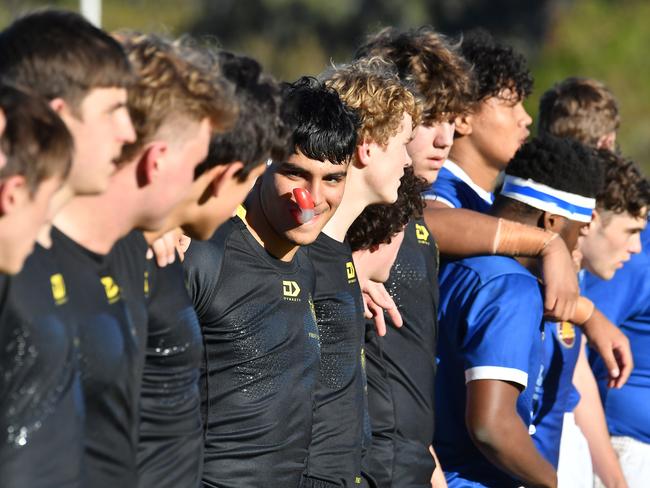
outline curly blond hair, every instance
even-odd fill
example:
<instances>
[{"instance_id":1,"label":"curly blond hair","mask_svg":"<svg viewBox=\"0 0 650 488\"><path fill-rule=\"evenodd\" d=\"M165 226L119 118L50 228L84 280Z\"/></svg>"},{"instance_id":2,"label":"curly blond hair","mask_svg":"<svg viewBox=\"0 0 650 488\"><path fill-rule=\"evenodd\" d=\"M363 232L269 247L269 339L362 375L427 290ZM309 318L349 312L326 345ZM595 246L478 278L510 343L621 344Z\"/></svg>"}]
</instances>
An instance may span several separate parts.
<instances>
[{"instance_id":1,"label":"curly blond hair","mask_svg":"<svg viewBox=\"0 0 650 488\"><path fill-rule=\"evenodd\" d=\"M200 58L191 51L198 49L182 43L174 43L156 35L120 32L114 35L123 46L135 73L136 78L128 93L128 107L138 140L123 149L121 161L132 159L138 151L156 135L163 125L179 120L186 123L188 119L197 122L207 118L210 122L214 132L221 132L229 129L237 118L237 107L234 102L233 87L215 70L210 71L194 60Z\"/></svg>"},{"instance_id":2,"label":"curly blond hair","mask_svg":"<svg viewBox=\"0 0 650 488\"><path fill-rule=\"evenodd\" d=\"M408 113L412 118L414 127L420 123L421 113L421 106L413 94L400 80L393 64L377 57L355 61L347 65L336 67L327 75L326 84L337 92L344 103L349 107L357 111L360 121L360 127L358 133L358 142L371 141L383 147L387 145L389 139L399 131L404 113Z\"/></svg>"}]
</instances>

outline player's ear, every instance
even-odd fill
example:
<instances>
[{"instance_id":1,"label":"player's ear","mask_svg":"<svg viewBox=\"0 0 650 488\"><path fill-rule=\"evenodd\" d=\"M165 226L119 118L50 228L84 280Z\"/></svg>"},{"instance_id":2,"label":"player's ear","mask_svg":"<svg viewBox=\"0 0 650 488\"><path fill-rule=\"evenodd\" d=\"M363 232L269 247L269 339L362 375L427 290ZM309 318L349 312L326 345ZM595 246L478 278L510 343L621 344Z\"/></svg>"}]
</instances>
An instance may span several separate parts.
<instances>
[{"instance_id":1,"label":"player's ear","mask_svg":"<svg viewBox=\"0 0 650 488\"><path fill-rule=\"evenodd\" d=\"M455 121L455 132L462 136L470 135L472 132L472 127L473 117L471 113L457 116L454 121Z\"/></svg>"},{"instance_id":2,"label":"player's ear","mask_svg":"<svg viewBox=\"0 0 650 488\"><path fill-rule=\"evenodd\" d=\"M30 193L24 176L20 175L13 175L4 179L0 184L0 215L4 216L12 213L26 203L30 198Z\"/></svg>"},{"instance_id":3,"label":"player's ear","mask_svg":"<svg viewBox=\"0 0 650 488\"><path fill-rule=\"evenodd\" d=\"M556 233L560 233L563 229L567 222L567 219L563 216L549 212L544 212L542 216L543 224L544 229Z\"/></svg>"},{"instance_id":4,"label":"player's ear","mask_svg":"<svg viewBox=\"0 0 650 488\"><path fill-rule=\"evenodd\" d=\"M216 167L217 171L211 179L210 187L212 196L217 197L224 191L227 191L231 184L238 184L239 181L236 175L244 166L243 162L237 161L223 165L219 165Z\"/></svg>"},{"instance_id":5,"label":"player's ear","mask_svg":"<svg viewBox=\"0 0 650 488\"><path fill-rule=\"evenodd\" d=\"M361 144L357 145L356 152L357 150L357 156L356 161L353 161L353 164L357 164L361 167L365 167L370 163L371 155L373 148L371 147L372 143L365 138Z\"/></svg>"},{"instance_id":6,"label":"player's ear","mask_svg":"<svg viewBox=\"0 0 650 488\"><path fill-rule=\"evenodd\" d=\"M151 183L156 177L160 169L168 150L168 146L166 142L162 141L152 141L146 145L137 163L137 171L136 169L138 185L141 187Z\"/></svg>"},{"instance_id":7,"label":"player's ear","mask_svg":"<svg viewBox=\"0 0 650 488\"><path fill-rule=\"evenodd\" d=\"M616 137L616 131L611 132L601 136L598 140L596 146L599 149L606 149L611 151L615 151Z\"/></svg>"},{"instance_id":8,"label":"player's ear","mask_svg":"<svg viewBox=\"0 0 650 488\"><path fill-rule=\"evenodd\" d=\"M601 227L602 223L602 218L600 214L596 208L592 212L592 219L588 226L587 227L589 232L592 232Z\"/></svg>"}]
</instances>

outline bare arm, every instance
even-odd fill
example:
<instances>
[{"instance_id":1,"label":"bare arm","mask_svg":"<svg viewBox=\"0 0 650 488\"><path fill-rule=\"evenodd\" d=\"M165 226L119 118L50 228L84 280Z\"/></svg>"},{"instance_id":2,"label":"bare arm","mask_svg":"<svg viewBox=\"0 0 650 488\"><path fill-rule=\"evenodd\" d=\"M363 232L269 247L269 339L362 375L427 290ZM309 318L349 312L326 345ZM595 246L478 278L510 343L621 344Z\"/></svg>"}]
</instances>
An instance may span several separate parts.
<instances>
[{"instance_id":1,"label":"bare arm","mask_svg":"<svg viewBox=\"0 0 650 488\"><path fill-rule=\"evenodd\" d=\"M465 209L452 209L439 202L429 201L424 212L424 219L435 238L441 253L446 255L458 257L495 254L539 257L545 283L544 306L546 315L558 320L568 320L573 316L579 292L574 262L562 239L557 238L551 239L551 234L541 229L502 219Z\"/></svg>"},{"instance_id":2,"label":"bare arm","mask_svg":"<svg viewBox=\"0 0 650 488\"><path fill-rule=\"evenodd\" d=\"M516 404L520 391L518 387L511 383L498 380L474 380L467 384L466 424L471 438L475 444L491 463L519 480L528 487L557 487L557 475L553 468L536 449L525 425L517 413Z\"/></svg>"},{"instance_id":3,"label":"bare arm","mask_svg":"<svg viewBox=\"0 0 650 488\"><path fill-rule=\"evenodd\" d=\"M619 462L611 443L597 384L587 361L585 350L585 341L583 340L580 353L574 374L573 381L581 397L580 401L574 412L576 423L580 428L587 439L594 469L607 488L628 488Z\"/></svg>"}]
</instances>

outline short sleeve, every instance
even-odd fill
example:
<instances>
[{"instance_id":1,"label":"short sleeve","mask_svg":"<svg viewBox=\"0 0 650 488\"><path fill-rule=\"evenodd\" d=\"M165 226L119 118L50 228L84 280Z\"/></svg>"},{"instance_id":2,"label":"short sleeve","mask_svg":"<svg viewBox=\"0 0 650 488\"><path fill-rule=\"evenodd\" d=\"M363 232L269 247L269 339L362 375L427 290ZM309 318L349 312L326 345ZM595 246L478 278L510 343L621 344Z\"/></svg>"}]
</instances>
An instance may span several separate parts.
<instances>
[{"instance_id":1,"label":"short sleeve","mask_svg":"<svg viewBox=\"0 0 650 488\"><path fill-rule=\"evenodd\" d=\"M206 316L217 292L225 247L222 242L204 241L197 241L193 240L185 254L183 265L187 290L200 322L204 322Z\"/></svg>"},{"instance_id":2,"label":"short sleeve","mask_svg":"<svg viewBox=\"0 0 650 488\"><path fill-rule=\"evenodd\" d=\"M462 345L466 382L483 379L493 379L514 382L526 388L528 384L528 372L531 354L535 348L535 341L541 341L540 331L543 306L538 284L532 277L514 274L494 278L480 288L470 306L466 321L466 332Z\"/></svg>"}]
</instances>

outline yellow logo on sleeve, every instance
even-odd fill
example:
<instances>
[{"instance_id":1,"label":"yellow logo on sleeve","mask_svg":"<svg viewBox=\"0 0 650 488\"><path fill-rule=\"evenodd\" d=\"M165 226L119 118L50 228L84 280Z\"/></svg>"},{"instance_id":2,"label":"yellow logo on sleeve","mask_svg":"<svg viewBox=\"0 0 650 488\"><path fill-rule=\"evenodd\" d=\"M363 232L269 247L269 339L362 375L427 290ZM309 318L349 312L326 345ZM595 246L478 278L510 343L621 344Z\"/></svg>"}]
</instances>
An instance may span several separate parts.
<instances>
[{"instance_id":1,"label":"yellow logo on sleeve","mask_svg":"<svg viewBox=\"0 0 650 488\"><path fill-rule=\"evenodd\" d=\"M120 299L120 289L117 283L113 279L113 278L109 276L104 276L100 280L104 287L107 299L109 304L112 304L116 302Z\"/></svg>"},{"instance_id":2,"label":"yellow logo on sleeve","mask_svg":"<svg viewBox=\"0 0 650 488\"><path fill-rule=\"evenodd\" d=\"M51 276L50 279L51 286L53 298L56 305L61 305L67 302L67 293L65 283L62 274L58 273Z\"/></svg>"},{"instance_id":3,"label":"yellow logo on sleeve","mask_svg":"<svg viewBox=\"0 0 650 488\"><path fill-rule=\"evenodd\" d=\"M346 273L348 281L350 284L355 282L356 280L356 273L353 262L349 261L351 262L346 262Z\"/></svg>"},{"instance_id":4,"label":"yellow logo on sleeve","mask_svg":"<svg viewBox=\"0 0 650 488\"><path fill-rule=\"evenodd\" d=\"M295 301L301 301L297 298L301 291L299 285L294 281L282 281L283 295L286 300Z\"/></svg>"},{"instance_id":5,"label":"yellow logo on sleeve","mask_svg":"<svg viewBox=\"0 0 650 488\"><path fill-rule=\"evenodd\" d=\"M575 326L570 322L565 321L557 324L557 334L561 344L567 348L572 348L575 344L576 335L575 332Z\"/></svg>"},{"instance_id":6,"label":"yellow logo on sleeve","mask_svg":"<svg viewBox=\"0 0 650 488\"><path fill-rule=\"evenodd\" d=\"M416 237L419 243L428 245L429 244L428 239L430 234L429 233L428 229L423 225L419 224L415 224L415 227Z\"/></svg>"}]
</instances>

